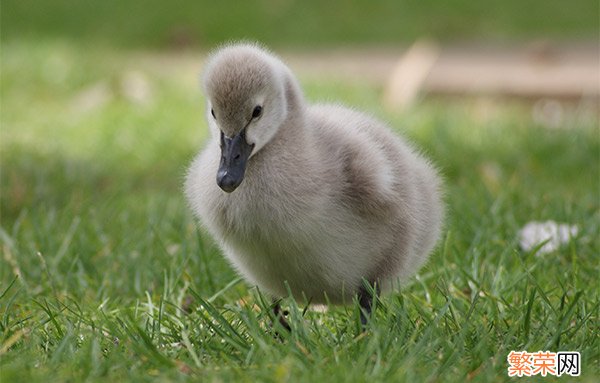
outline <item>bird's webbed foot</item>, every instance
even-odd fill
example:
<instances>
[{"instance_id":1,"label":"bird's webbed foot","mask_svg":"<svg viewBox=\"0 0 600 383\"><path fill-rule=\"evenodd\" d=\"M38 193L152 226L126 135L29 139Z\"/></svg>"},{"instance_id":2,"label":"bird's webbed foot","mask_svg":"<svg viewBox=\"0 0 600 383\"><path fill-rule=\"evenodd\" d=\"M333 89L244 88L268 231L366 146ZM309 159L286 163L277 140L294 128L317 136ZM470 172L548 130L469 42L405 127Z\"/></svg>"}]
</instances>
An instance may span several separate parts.
<instances>
[{"instance_id":1,"label":"bird's webbed foot","mask_svg":"<svg viewBox=\"0 0 600 383\"><path fill-rule=\"evenodd\" d=\"M363 328L365 328L370 318L376 302L379 296L379 289L376 283L372 283L365 280L358 291L358 300L360 308L360 320Z\"/></svg>"}]
</instances>

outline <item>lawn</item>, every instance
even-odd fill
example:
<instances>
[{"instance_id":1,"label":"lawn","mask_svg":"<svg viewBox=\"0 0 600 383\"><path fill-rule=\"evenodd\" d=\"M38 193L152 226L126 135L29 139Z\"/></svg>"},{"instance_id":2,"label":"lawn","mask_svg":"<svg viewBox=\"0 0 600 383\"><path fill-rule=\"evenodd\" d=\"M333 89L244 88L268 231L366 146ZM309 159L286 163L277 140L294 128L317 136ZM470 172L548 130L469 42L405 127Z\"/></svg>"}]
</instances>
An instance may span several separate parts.
<instances>
[{"instance_id":1,"label":"lawn","mask_svg":"<svg viewBox=\"0 0 600 383\"><path fill-rule=\"evenodd\" d=\"M309 100L336 99L366 110L388 121L432 157L446 177L448 216L444 237L427 266L400 291L384 298L366 332L360 330L357 307L330 307L326 312L305 310L305 303L285 299L293 329L280 340L269 330L269 300L237 277L208 236L198 231L180 192L185 168L206 137L203 100L196 83L201 61L187 56L153 55L101 49L89 52L65 43L6 44L2 47L1 179L0 374L1 382L120 381L338 381L342 382L441 381L501 381L507 379L507 356L510 351L580 351L584 381L594 381L600 373L599 291L598 287L600 142L597 113L583 104L569 105L559 127L551 129L533 121L530 104L509 102L429 100L404 113L388 113L380 107L381 90L364 83L336 83L319 79L302 80ZM579 235L559 250L545 255L519 249L517 231L529 221L549 219L579 226Z\"/></svg>"}]
</instances>

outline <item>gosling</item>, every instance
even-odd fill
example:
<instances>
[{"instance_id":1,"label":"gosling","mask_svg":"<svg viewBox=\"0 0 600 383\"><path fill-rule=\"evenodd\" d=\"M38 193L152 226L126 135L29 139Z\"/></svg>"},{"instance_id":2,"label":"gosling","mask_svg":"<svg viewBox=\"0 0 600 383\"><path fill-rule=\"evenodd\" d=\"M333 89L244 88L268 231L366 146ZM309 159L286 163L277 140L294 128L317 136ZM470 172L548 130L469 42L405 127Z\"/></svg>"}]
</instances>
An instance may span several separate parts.
<instances>
[{"instance_id":1,"label":"gosling","mask_svg":"<svg viewBox=\"0 0 600 383\"><path fill-rule=\"evenodd\" d=\"M295 298L303 298L313 303L349 304L356 296L361 307L361 322L365 323L372 308L373 294L389 291L416 272L426 260L439 238L443 219L440 177L432 165L383 123L367 115L340 105L310 104L305 101L297 80L287 66L273 54L254 44L233 44L220 49L210 56L205 67L203 82L207 103L207 118L212 137L190 166L185 183L185 193L192 210L211 235L216 239L229 262L252 285L256 285L275 300L288 295L288 289ZM275 303L274 312L279 313L279 306Z\"/></svg>"}]
</instances>

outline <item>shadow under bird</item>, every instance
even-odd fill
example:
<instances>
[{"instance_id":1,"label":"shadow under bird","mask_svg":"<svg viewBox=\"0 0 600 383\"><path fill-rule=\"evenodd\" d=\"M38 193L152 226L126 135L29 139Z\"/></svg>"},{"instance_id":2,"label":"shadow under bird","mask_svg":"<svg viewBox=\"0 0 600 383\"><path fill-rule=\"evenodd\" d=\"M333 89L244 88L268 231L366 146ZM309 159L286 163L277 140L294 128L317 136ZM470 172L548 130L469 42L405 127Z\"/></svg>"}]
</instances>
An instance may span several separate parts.
<instances>
[{"instance_id":1,"label":"shadow under bird","mask_svg":"<svg viewBox=\"0 0 600 383\"><path fill-rule=\"evenodd\" d=\"M208 58L203 77L203 85L207 100L207 117L212 137L190 166L185 183L185 192L191 208L202 224L218 242L227 259L249 284L255 285L275 299L288 296L288 288L296 298L305 297L313 303L348 304L357 296L361 306L361 320L365 323L371 311L372 293L386 292L415 273L425 261L439 238L443 219L440 177L430 162L378 120L363 113L335 104L310 104L306 102L296 79L288 67L273 54L254 44L233 44L219 49ZM273 308L279 314L279 305Z\"/></svg>"}]
</instances>

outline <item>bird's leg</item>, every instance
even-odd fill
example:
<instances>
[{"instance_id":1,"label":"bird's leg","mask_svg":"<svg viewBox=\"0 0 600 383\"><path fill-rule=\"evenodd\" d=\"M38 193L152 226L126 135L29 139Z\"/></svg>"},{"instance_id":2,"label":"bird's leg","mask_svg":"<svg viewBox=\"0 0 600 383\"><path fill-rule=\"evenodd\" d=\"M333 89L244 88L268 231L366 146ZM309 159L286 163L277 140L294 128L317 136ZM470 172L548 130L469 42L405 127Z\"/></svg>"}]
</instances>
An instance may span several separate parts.
<instances>
[{"instance_id":1,"label":"bird's leg","mask_svg":"<svg viewBox=\"0 0 600 383\"><path fill-rule=\"evenodd\" d=\"M369 284L369 289L364 284L359 288L358 295L358 299L360 307L360 318L363 328L365 327L368 321L370 316L373 309L373 305L377 298L379 293L376 283L364 282Z\"/></svg>"},{"instance_id":2,"label":"bird's leg","mask_svg":"<svg viewBox=\"0 0 600 383\"><path fill-rule=\"evenodd\" d=\"M282 327L291 332L291 328L289 324L285 318L285 316L287 313L286 311L282 311L280 306L279 301L276 301L273 306L272 309L276 319L277 319L282 326Z\"/></svg>"}]
</instances>

